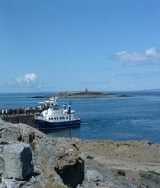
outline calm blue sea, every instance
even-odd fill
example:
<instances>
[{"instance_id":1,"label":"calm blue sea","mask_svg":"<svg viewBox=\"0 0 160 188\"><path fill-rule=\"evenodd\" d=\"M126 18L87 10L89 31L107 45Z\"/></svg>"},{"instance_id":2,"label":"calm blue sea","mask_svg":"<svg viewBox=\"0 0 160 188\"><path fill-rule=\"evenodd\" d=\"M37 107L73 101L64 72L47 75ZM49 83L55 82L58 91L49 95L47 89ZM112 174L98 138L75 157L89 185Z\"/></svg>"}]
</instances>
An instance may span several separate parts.
<instances>
[{"instance_id":1,"label":"calm blue sea","mask_svg":"<svg viewBox=\"0 0 160 188\"><path fill-rule=\"evenodd\" d=\"M76 114L80 117L82 122L80 128L76 128L69 130L61 130L47 133L48 136L54 136L77 137L81 139L95 139L118 140L136 140L138 141L143 140L147 140L152 142L150 143L160 143L160 90L151 90L153 91L125 92L121 93L129 95L129 97L117 98L89 98L84 99L80 98L72 99L59 99L59 105L68 104L71 100L72 104L72 108L76 109ZM27 98L29 97L46 94L48 93L18 93L16 94L0 94L0 109L12 108L25 107L32 107L37 106L38 102L46 99Z\"/></svg>"}]
</instances>

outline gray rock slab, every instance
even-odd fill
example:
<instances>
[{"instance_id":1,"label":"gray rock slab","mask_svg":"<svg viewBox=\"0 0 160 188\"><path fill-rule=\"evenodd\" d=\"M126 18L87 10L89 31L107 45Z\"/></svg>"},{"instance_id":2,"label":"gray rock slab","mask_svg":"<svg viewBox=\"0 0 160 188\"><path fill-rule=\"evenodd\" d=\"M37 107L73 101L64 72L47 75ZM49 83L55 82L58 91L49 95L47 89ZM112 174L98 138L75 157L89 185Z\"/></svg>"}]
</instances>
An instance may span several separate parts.
<instances>
[{"instance_id":1,"label":"gray rock slab","mask_svg":"<svg viewBox=\"0 0 160 188\"><path fill-rule=\"evenodd\" d=\"M94 182L103 181L104 179L102 174L95 170L87 170L86 174L85 175L85 179L86 177L87 181L92 182L93 181Z\"/></svg>"},{"instance_id":2,"label":"gray rock slab","mask_svg":"<svg viewBox=\"0 0 160 188\"><path fill-rule=\"evenodd\" d=\"M5 146L4 149L3 153L5 164L5 178L11 178L19 180L23 180L29 176L31 176L34 170L34 167L32 161L32 152L31 148L29 144L23 143L17 142L19 143L10 144Z\"/></svg>"}]
</instances>

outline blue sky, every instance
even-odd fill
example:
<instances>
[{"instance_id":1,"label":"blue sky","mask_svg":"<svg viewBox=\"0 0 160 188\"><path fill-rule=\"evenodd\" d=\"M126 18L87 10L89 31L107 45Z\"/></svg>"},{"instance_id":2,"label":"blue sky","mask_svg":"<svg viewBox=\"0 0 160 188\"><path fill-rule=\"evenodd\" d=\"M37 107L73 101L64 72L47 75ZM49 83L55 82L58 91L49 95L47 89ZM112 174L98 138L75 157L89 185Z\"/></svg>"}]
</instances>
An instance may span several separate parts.
<instances>
[{"instance_id":1,"label":"blue sky","mask_svg":"<svg viewBox=\"0 0 160 188\"><path fill-rule=\"evenodd\" d=\"M78 91L88 89L88 90L107 91L121 91L134 90L153 89L160 88L160 13L159 9L160 5L160 0L136 0L132 1L126 0L0 0L0 92L21 92L44 91Z\"/></svg>"}]
</instances>

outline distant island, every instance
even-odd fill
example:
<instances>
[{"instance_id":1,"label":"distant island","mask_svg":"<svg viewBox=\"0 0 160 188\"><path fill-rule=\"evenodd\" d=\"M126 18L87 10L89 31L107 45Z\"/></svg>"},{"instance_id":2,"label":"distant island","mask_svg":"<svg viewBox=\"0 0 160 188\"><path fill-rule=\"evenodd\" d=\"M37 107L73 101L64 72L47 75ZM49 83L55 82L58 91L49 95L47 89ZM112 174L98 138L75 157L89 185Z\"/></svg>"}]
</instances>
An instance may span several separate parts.
<instances>
[{"instance_id":1,"label":"distant island","mask_svg":"<svg viewBox=\"0 0 160 188\"><path fill-rule=\"evenodd\" d=\"M53 97L64 98L92 98L107 97L126 97L128 96L124 94L114 93L109 93L94 91L90 91L86 90L84 91L80 91L66 92L62 92L55 94L44 95L40 96L35 96L31 98L49 98Z\"/></svg>"}]
</instances>

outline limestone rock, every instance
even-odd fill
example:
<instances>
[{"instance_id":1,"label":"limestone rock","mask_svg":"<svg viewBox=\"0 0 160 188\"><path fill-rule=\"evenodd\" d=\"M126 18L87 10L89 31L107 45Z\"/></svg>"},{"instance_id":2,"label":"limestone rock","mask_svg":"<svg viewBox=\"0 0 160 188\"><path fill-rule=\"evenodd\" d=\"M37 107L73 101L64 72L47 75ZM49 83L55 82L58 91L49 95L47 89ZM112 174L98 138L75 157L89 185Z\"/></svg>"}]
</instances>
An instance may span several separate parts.
<instances>
[{"instance_id":1,"label":"limestone rock","mask_svg":"<svg viewBox=\"0 0 160 188\"><path fill-rule=\"evenodd\" d=\"M4 149L3 153L5 164L5 178L13 178L19 180L23 180L32 175L34 169L32 161L32 151L29 145L29 144L19 142L19 143L10 144L5 146Z\"/></svg>"},{"instance_id":2,"label":"limestone rock","mask_svg":"<svg viewBox=\"0 0 160 188\"><path fill-rule=\"evenodd\" d=\"M2 188L20 188L21 186L22 184L23 186L23 182L17 181L13 179L2 179ZM0 188L1 188L1 187L0 186Z\"/></svg>"},{"instance_id":3,"label":"limestone rock","mask_svg":"<svg viewBox=\"0 0 160 188\"><path fill-rule=\"evenodd\" d=\"M35 171L36 171L47 174L46 175L48 179L52 176L56 178L54 174L55 169L57 173L61 178L66 185L73 185L70 187L74 187L83 181L84 177L84 162L79 156L76 148L67 143L64 138L56 139L51 139L47 138L44 140L39 140L35 143L36 145L36 149L34 152L34 157Z\"/></svg>"},{"instance_id":4,"label":"limestone rock","mask_svg":"<svg viewBox=\"0 0 160 188\"><path fill-rule=\"evenodd\" d=\"M34 142L32 141L40 139L44 138L45 140L46 136L46 135L38 130L27 125L22 123L16 124L9 123L7 122L3 122L1 119L0 122L0 128L4 128L3 129L0 133L0 137L6 140L7 141L19 141L29 143ZM2 125L3 123L3 127Z\"/></svg>"},{"instance_id":5,"label":"limestone rock","mask_svg":"<svg viewBox=\"0 0 160 188\"><path fill-rule=\"evenodd\" d=\"M103 175L98 172L99 171L93 170L87 170L85 178L88 179L86 180L90 182L95 181L93 182L103 181Z\"/></svg>"}]
</instances>

